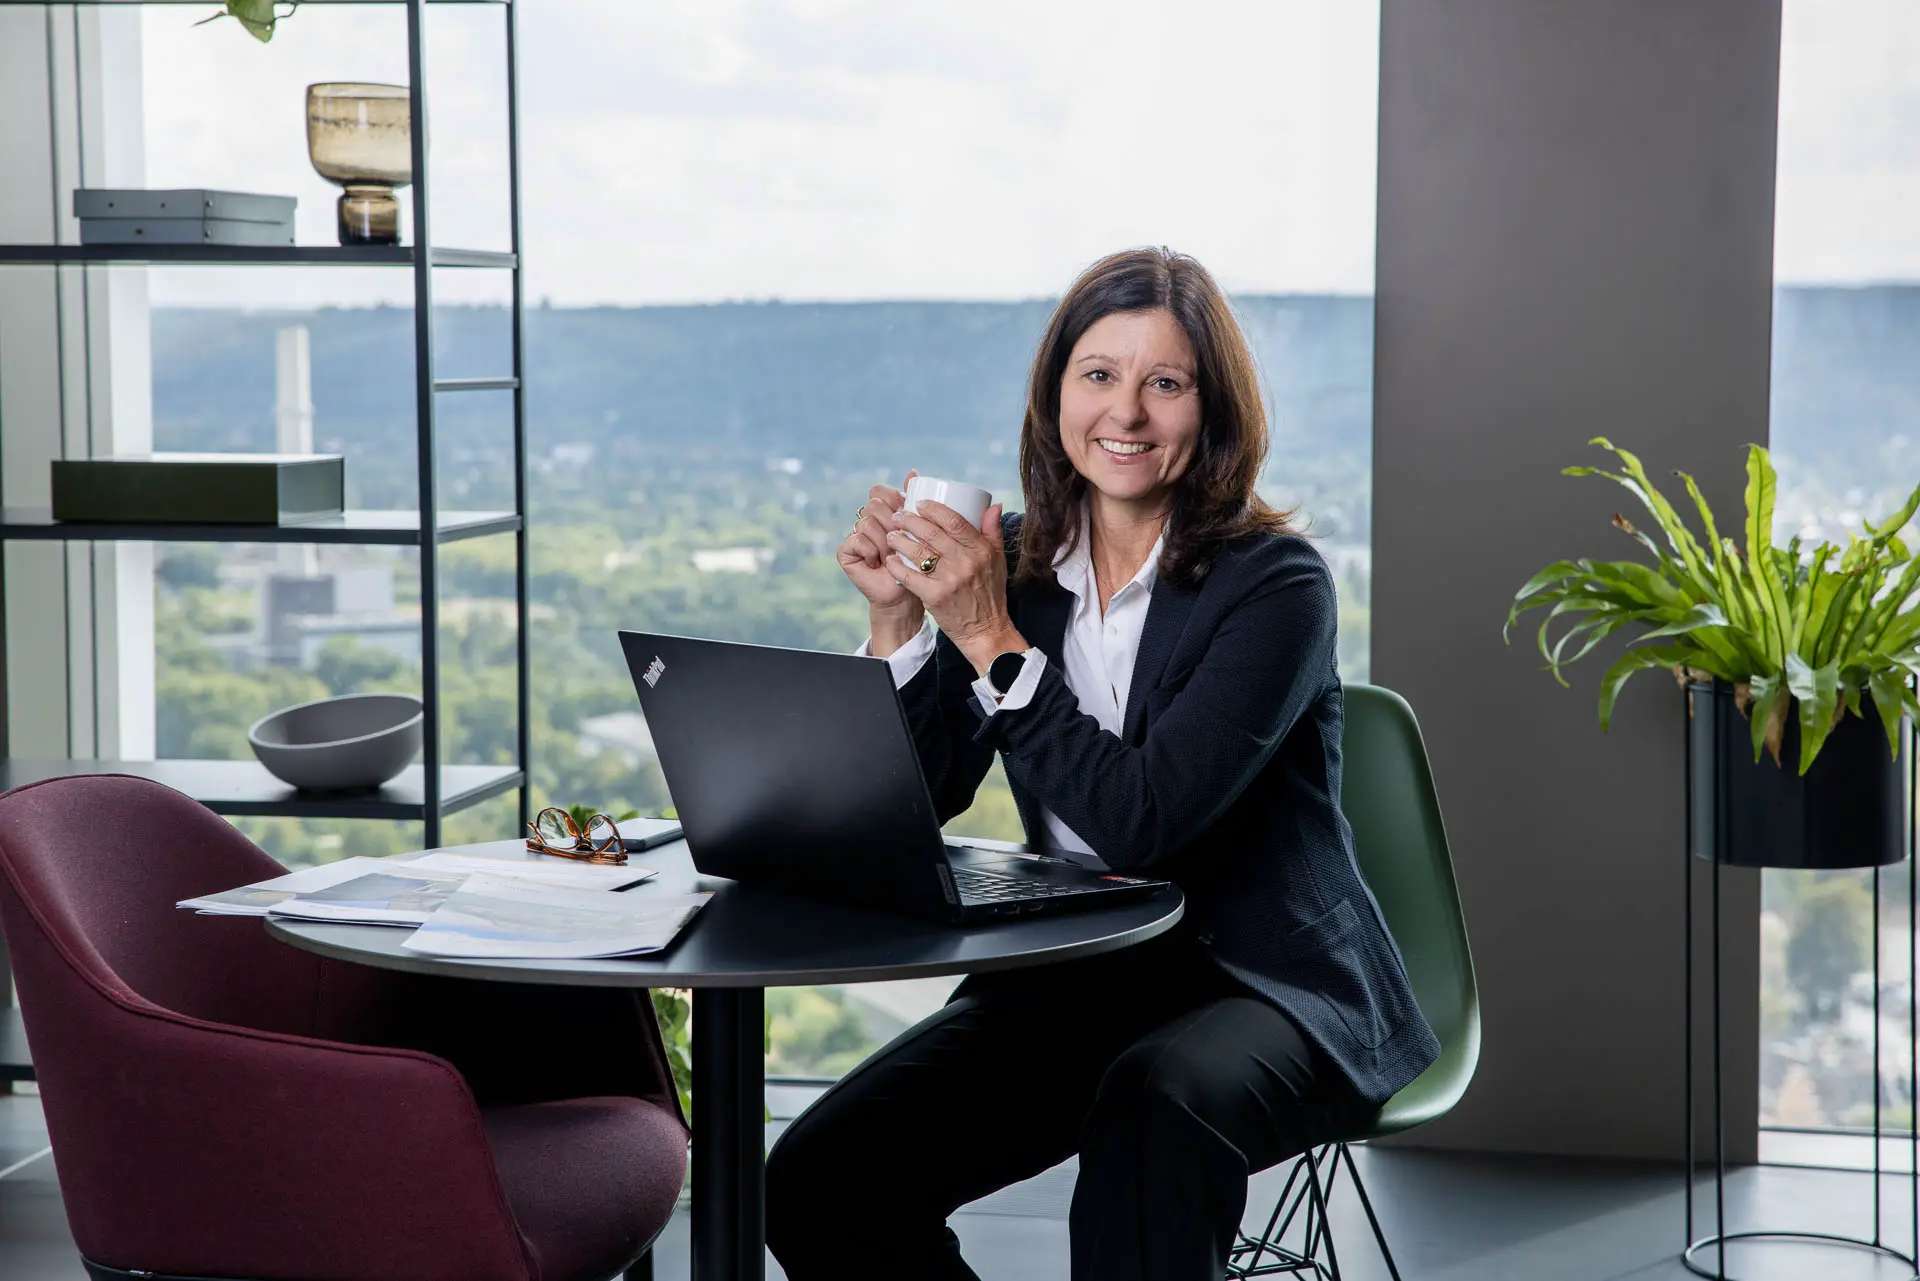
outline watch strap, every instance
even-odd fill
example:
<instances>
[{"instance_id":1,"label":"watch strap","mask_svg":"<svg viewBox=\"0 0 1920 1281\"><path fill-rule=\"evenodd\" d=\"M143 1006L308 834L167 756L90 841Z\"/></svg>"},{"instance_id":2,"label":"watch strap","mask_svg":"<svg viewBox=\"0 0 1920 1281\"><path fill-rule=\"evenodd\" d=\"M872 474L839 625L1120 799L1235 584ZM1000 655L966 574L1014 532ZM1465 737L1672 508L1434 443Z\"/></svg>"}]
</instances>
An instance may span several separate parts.
<instances>
[{"instance_id":1,"label":"watch strap","mask_svg":"<svg viewBox=\"0 0 1920 1281\"><path fill-rule=\"evenodd\" d=\"M997 699L1003 699L1011 689L1026 664L1026 655L1022 652L1010 651L996 656L989 665L986 674L987 681Z\"/></svg>"}]
</instances>

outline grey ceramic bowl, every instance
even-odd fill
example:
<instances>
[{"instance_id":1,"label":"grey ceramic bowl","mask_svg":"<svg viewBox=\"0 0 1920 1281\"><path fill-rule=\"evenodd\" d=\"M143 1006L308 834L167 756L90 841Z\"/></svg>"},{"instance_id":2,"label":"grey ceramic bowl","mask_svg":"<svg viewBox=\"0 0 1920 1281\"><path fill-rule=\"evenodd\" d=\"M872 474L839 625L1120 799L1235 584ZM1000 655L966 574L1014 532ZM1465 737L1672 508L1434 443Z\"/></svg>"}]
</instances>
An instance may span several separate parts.
<instances>
[{"instance_id":1,"label":"grey ceramic bowl","mask_svg":"<svg viewBox=\"0 0 1920 1281\"><path fill-rule=\"evenodd\" d=\"M411 762L422 745L423 706L419 698L397 694L362 694L331 698L280 709L257 722L248 730L248 741L259 760L272 774L298 789L324 791L375 788L394 778Z\"/></svg>"}]
</instances>

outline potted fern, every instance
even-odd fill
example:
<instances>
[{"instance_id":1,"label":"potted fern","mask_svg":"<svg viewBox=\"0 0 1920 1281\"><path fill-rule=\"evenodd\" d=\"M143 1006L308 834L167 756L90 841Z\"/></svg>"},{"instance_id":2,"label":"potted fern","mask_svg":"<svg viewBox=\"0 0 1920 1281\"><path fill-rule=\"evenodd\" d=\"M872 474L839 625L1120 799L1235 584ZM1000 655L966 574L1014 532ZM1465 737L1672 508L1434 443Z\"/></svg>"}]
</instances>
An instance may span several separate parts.
<instances>
[{"instance_id":1,"label":"potted fern","mask_svg":"<svg viewBox=\"0 0 1920 1281\"><path fill-rule=\"evenodd\" d=\"M1898 862L1909 846L1904 821L1908 713L1920 710L1911 684L1920 668L1920 606L1907 607L1920 585L1920 564L1898 535L1920 507L1920 488L1896 512L1839 546L1824 541L1808 550L1797 535L1779 548L1772 539L1777 477L1766 449L1750 445L1746 470L1744 549L1722 533L1692 476L1675 472L1700 519L1700 535L1649 479L1638 457L1596 437L1621 468L1568 467L1563 474L1607 479L1631 492L1652 517L1651 533L1616 513L1612 523L1641 546L1648 559L1623 561L1561 560L1536 573L1514 596L1503 637L1529 611L1546 610L1537 632L1538 649L1556 680L1568 684L1562 672L1625 627L1642 628L1600 680L1599 721L1605 731L1621 689L1639 671L1668 668L1688 691L1692 848L1702 856L1748 867L1864 867Z\"/></svg>"}]
</instances>

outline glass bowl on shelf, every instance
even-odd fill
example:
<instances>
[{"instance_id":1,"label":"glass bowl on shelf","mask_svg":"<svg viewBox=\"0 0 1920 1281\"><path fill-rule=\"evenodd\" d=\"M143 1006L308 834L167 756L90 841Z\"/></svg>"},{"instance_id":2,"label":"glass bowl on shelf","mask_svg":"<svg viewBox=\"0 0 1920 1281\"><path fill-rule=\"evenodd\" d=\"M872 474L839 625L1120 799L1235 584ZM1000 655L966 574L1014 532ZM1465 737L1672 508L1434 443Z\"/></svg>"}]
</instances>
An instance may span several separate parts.
<instances>
[{"instance_id":1,"label":"glass bowl on shelf","mask_svg":"<svg viewBox=\"0 0 1920 1281\"><path fill-rule=\"evenodd\" d=\"M412 182L410 91L404 86L345 82L312 84L307 87L307 130L310 159L317 173L344 188L338 203L338 238L341 245L400 244L400 205L393 192Z\"/></svg>"}]
</instances>

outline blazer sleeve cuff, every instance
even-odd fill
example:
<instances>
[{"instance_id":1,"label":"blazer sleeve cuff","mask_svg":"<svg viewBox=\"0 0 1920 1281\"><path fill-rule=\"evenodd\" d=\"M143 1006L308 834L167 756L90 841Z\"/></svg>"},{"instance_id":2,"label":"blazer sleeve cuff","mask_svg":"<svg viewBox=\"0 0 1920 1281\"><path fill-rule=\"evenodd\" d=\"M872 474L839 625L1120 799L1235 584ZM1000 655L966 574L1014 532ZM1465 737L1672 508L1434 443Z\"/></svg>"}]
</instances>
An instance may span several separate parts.
<instances>
[{"instance_id":1,"label":"blazer sleeve cuff","mask_svg":"<svg viewBox=\"0 0 1920 1281\"><path fill-rule=\"evenodd\" d=\"M996 699L994 688L986 677L977 678L972 685L976 703L983 717L990 719L999 713L1022 710L1029 704L1047 666L1045 654L1036 647L1030 647L1025 653L1021 671L1004 697Z\"/></svg>"},{"instance_id":2,"label":"blazer sleeve cuff","mask_svg":"<svg viewBox=\"0 0 1920 1281\"><path fill-rule=\"evenodd\" d=\"M1014 690L984 719L973 737L1000 750L1013 750L1038 735L1045 736L1049 727L1079 712L1078 700L1066 683L1059 669L1046 662L1042 654L1037 662L1030 662L1016 681L1016 691L1030 680L1017 707L1014 702Z\"/></svg>"},{"instance_id":3,"label":"blazer sleeve cuff","mask_svg":"<svg viewBox=\"0 0 1920 1281\"><path fill-rule=\"evenodd\" d=\"M921 671L935 652L935 632L931 619L927 619L917 634L885 659L889 666L896 689L904 689ZM870 637L855 652L856 656L872 657Z\"/></svg>"}]
</instances>

